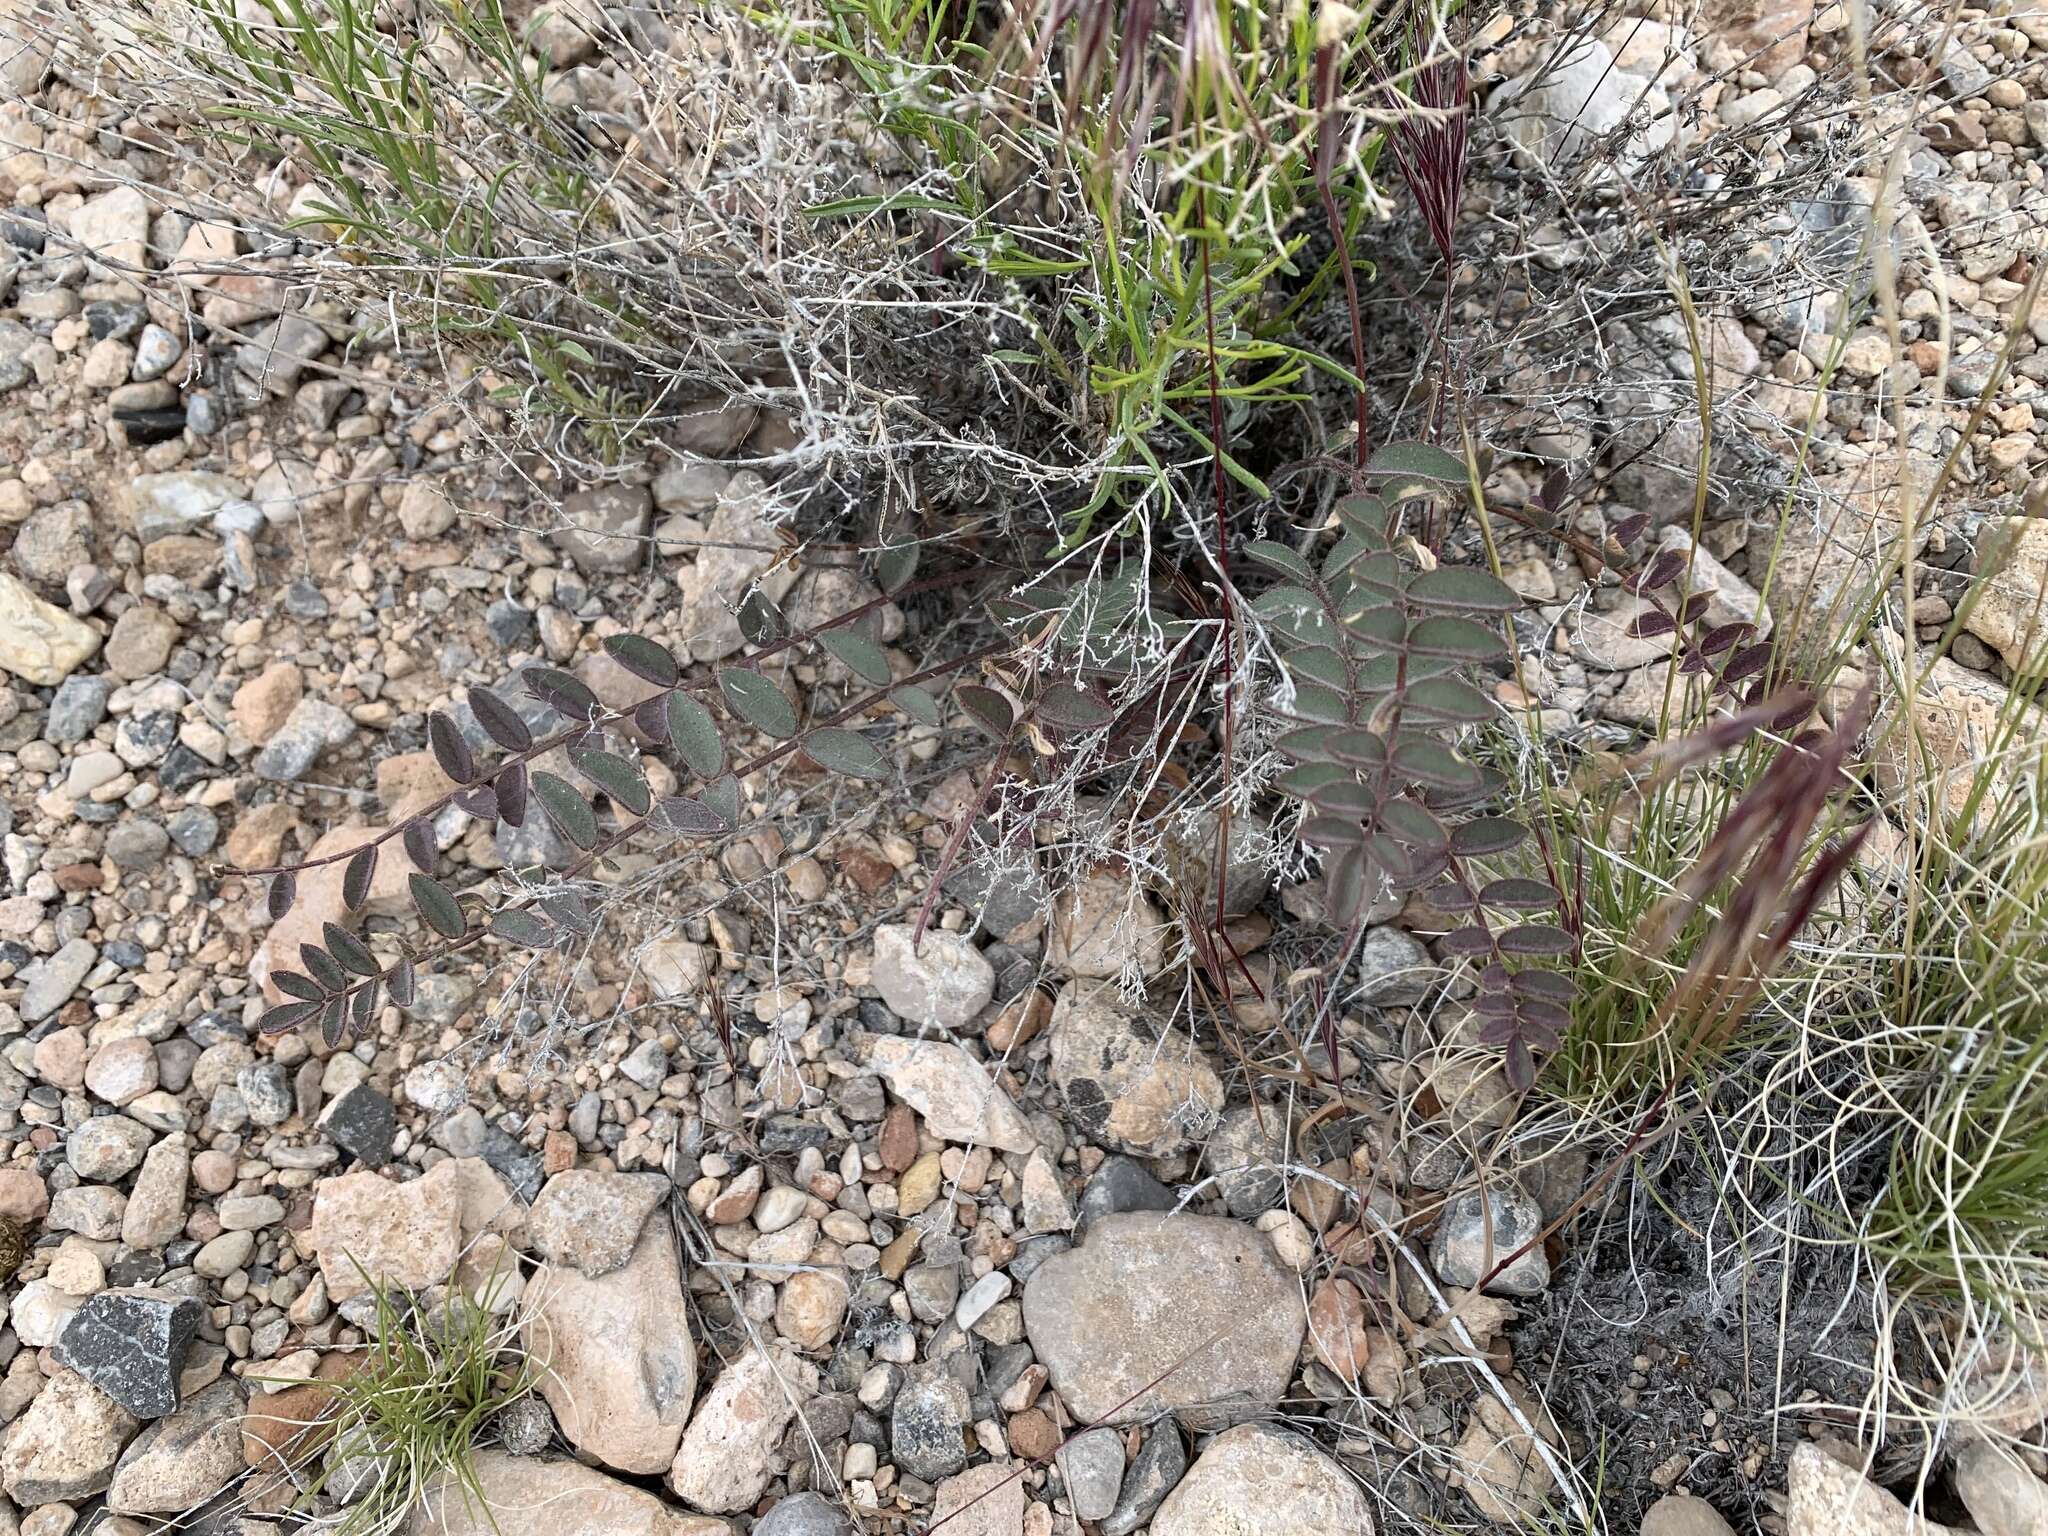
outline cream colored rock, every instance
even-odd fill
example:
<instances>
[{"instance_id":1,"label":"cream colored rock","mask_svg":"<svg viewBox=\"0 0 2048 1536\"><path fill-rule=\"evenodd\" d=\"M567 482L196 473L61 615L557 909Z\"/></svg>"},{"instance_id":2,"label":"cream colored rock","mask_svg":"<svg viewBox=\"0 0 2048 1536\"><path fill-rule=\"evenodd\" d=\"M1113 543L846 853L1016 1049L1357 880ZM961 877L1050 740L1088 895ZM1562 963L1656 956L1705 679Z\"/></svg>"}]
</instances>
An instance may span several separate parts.
<instances>
[{"instance_id":1,"label":"cream colored rock","mask_svg":"<svg viewBox=\"0 0 2048 1536\"><path fill-rule=\"evenodd\" d=\"M1125 873L1101 868L1073 884L1058 897L1048 937L1047 957L1050 963L1080 977L1099 978L1119 977L1129 973L1148 978L1165 968L1167 921L1155 902Z\"/></svg>"},{"instance_id":2,"label":"cream colored rock","mask_svg":"<svg viewBox=\"0 0 2048 1536\"><path fill-rule=\"evenodd\" d=\"M1455 1451L1452 1479L1484 1517L1507 1524L1520 1524L1537 1518L1555 1496L1556 1482L1540 1448L1510 1410L1492 1395L1482 1393L1476 1400L1464 1434ZM1541 1405L1510 1385L1525 1418L1546 1446L1554 1448L1559 1442L1558 1428Z\"/></svg>"},{"instance_id":3,"label":"cream colored rock","mask_svg":"<svg viewBox=\"0 0 2048 1536\"><path fill-rule=\"evenodd\" d=\"M1787 1536L1961 1536L1949 1527L1928 1520L1908 1510L1896 1497L1869 1481L1863 1474L1838 1462L1812 1442L1803 1442L1794 1448L1790 1457L1785 1525Z\"/></svg>"},{"instance_id":4,"label":"cream colored rock","mask_svg":"<svg viewBox=\"0 0 2048 1536\"><path fill-rule=\"evenodd\" d=\"M817 1391L818 1377L815 1367L795 1354L752 1350L727 1364L693 1415L671 1467L669 1485L678 1496L696 1508L719 1514L744 1510L756 1503L777 1471L777 1449L800 1404Z\"/></svg>"},{"instance_id":5,"label":"cream colored rock","mask_svg":"<svg viewBox=\"0 0 2048 1536\"><path fill-rule=\"evenodd\" d=\"M406 1528L411 1536L511 1536L514 1532L543 1536L730 1536L731 1528L725 1521L674 1509L654 1495L571 1460L518 1457L496 1450L479 1450L472 1460L481 1500L448 1479L431 1489Z\"/></svg>"},{"instance_id":6,"label":"cream colored rock","mask_svg":"<svg viewBox=\"0 0 2048 1536\"><path fill-rule=\"evenodd\" d=\"M2008 517L1987 520L1979 531L1974 569L1980 585L1975 602L1965 621L1967 629L1995 651L2016 672L2029 674L2048 664L2048 518Z\"/></svg>"},{"instance_id":7,"label":"cream colored rock","mask_svg":"<svg viewBox=\"0 0 2048 1536\"><path fill-rule=\"evenodd\" d=\"M320 1260L330 1297L337 1303L368 1292L374 1283L417 1289L447 1281L454 1269L460 1246L461 1189L454 1159L436 1166L423 1177L402 1184L366 1170L325 1180L317 1187L309 1239Z\"/></svg>"},{"instance_id":8,"label":"cream colored rock","mask_svg":"<svg viewBox=\"0 0 2048 1536\"><path fill-rule=\"evenodd\" d=\"M1223 1110L1226 1095L1217 1072L1189 1035L1154 1015L1127 1007L1115 983L1075 981L1063 989L1055 1005L1050 1032L1052 1077L1077 1123L1095 1141L1138 1156L1166 1156L1179 1151L1210 1130Z\"/></svg>"},{"instance_id":9,"label":"cream colored rock","mask_svg":"<svg viewBox=\"0 0 2048 1536\"><path fill-rule=\"evenodd\" d=\"M1959 817L1968 805L1977 776L1989 774L1989 790L1979 804L1976 819L1980 827L1996 816L1998 805L2017 782L2026 753L2014 754L2011 741L2038 741L2048 729L2048 717L2037 707L2016 702L2007 688L1991 677L1965 669L1944 656L1919 671L1911 716L1918 738L1910 737L1904 725L1891 729L1900 709L1890 702L1880 710L1876 726L1877 743L1872 766L1878 786L1889 796L1911 790L1911 799L1924 806L1932 800ZM2000 721L2016 710L2018 725L2011 740L2002 734ZM1994 755L2004 746L2003 758Z\"/></svg>"},{"instance_id":10,"label":"cream colored rock","mask_svg":"<svg viewBox=\"0 0 2048 1536\"><path fill-rule=\"evenodd\" d=\"M888 1085L892 1092L922 1115L933 1135L943 1140L991 1146L1003 1151L1029 1153L1037 1147L1037 1139L1013 1101L991 1080L985 1068L960 1047L943 1041L884 1036L872 1040L866 1062Z\"/></svg>"},{"instance_id":11,"label":"cream colored rock","mask_svg":"<svg viewBox=\"0 0 2048 1536\"><path fill-rule=\"evenodd\" d=\"M942 1528L950 1536L1021 1536L1026 1502L1020 1469L1005 1461L993 1461L945 1479L937 1485L931 1526L935 1532Z\"/></svg>"},{"instance_id":12,"label":"cream colored rock","mask_svg":"<svg viewBox=\"0 0 2048 1536\"><path fill-rule=\"evenodd\" d=\"M85 622L43 600L14 576L0 571L0 670L10 673L33 685L53 688L98 651L102 640L98 632Z\"/></svg>"},{"instance_id":13,"label":"cream colored rock","mask_svg":"<svg viewBox=\"0 0 2048 1536\"><path fill-rule=\"evenodd\" d=\"M638 1474L660 1473L673 1461L695 1396L696 1366L674 1237L665 1222L648 1222L627 1264L593 1279L568 1263L547 1265L530 1285L523 1337L544 1394L565 1435L578 1450L618 1470Z\"/></svg>"},{"instance_id":14,"label":"cream colored rock","mask_svg":"<svg viewBox=\"0 0 2048 1536\"><path fill-rule=\"evenodd\" d=\"M1370 1536L1375 1525L1361 1488L1333 1461L1302 1437L1264 1424L1242 1424L1215 1437L1160 1506L1150 1525L1152 1536Z\"/></svg>"}]
</instances>

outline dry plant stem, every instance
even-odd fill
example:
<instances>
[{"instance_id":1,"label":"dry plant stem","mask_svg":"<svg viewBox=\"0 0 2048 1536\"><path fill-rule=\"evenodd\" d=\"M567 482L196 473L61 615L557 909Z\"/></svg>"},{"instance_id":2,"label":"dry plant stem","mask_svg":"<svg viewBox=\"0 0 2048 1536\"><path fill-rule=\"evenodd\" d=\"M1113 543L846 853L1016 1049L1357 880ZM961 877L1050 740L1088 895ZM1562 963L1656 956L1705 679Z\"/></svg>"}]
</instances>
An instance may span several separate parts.
<instances>
[{"instance_id":1,"label":"dry plant stem","mask_svg":"<svg viewBox=\"0 0 2048 1536\"><path fill-rule=\"evenodd\" d=\"M806 633L790 635L763 648L750 659L757 671L759 662L804 642L815 634L837 629L896 599L963 583L981 573L961 570L912 582L896 593L871 599ZM248 877L297 873L352 859L366 847L380 845L402 835L407 823L435 817L455 801L467 784L438 798L370 841L342 852L304 861L241 871ZM525 750L507 754L501 766L529 762L600 727L629 721L632 711L606 711L530 744ZM893 689L949 671L990 654L985 650L972 657L930 668L867 697L855 709L864 708L882 699ZM658 699L676 692L716 693L715 684L693 685L680 681L649 696ZM785 755L780 750L755 761L750 767L758 767ZM844 709L824 723L832 725L850 716Z\"/></svg>"},{"instance_id":2,"label":"dry plant stem","mask_svg":"<svg viewBox=\"0 0 2048 1536\"><path fill-rule=\"evenodd\" d=\"M866 696L819 721L811 729L835 725L858 716L873 705L885 701L890 691L962 669L1007 651L1008 641L993 643L954 659L927 667ZM656 811L621 824L557 874L560 880L574 880L626 840L648 827ZM448 940L411 959L413 964L430 963L467 950L493 935L488 927L479 926L457 939ZM731 770L734 779L743 779L803 747L803 735L781 743ZM335 996L346 999L364 988L389 984L393 972L360 979ZM512 909L524 909L530 902L514 899ZM546 814L536 805L530 814Z\"/></svg>"}]
</instances>

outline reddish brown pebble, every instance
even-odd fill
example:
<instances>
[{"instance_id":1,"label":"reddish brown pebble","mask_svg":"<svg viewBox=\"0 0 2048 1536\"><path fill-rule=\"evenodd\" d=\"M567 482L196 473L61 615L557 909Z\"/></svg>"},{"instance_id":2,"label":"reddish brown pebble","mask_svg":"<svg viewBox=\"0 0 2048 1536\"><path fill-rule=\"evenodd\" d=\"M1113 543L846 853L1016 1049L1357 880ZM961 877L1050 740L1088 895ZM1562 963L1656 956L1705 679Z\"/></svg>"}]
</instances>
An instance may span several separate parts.
<instances>
[{"instance_id":1,"label":"reddish brown pebble","mask_svg":"<svg viewBox=\"0 0 2048 1536\"><path fill-rule=\"evenodd\" d=\"M919 1139L914 1112L907 1105L897 1104L890 1107L884 1117L880 1131L878 1151L882 1164L892 1172L899 1174L908 1169L919 1155Z\"/></svg>"},{"instance_id":2,"label":"reddish brown pebble","mask_svg":"<svg viewBox=\"0 0 2048 1536\"><path fill-rule=\"evenodd\" d=\"M1007 1429L1010 1450L1015 1457L1029 1461L1037 1461L1051 1456L1059 1445L1060 1437L1057 1429L1048 1415L1040 1409L1032 1408L1016 1414L1009 1419Z\"/></svg>"}]
</instances>

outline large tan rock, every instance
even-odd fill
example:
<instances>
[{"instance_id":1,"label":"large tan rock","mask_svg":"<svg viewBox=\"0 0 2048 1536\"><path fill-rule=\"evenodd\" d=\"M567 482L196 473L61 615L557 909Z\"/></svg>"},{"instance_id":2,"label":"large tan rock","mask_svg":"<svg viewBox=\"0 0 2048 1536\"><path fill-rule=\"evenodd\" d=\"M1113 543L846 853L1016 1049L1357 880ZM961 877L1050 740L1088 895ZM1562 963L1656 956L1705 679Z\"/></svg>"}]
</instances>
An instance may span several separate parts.
<instances>
[{"instance_id":1,"label":"large tan rock","mask_svg":"<svg viewBox=\"0 0 2048 1536\"><path fill-rule=\"evenodd\" d=\"M1077 1123L1094 1141L1137 1156L1166 1156L1181 1151L1211 1128L1224 1108L1225 1094L1220 1077L1191 1037L1158 1015L1129 1008L1115 983L1075 981L1064 988L1055 1005L1050 1031L1052 1077Z\"/></svg>"},{"instance_id":2,"label":"large tan rock","mask_svg":"<svg viewBox=\"0 0 2048 1536\"><path fill-rule=\"evenodd\" d=\"M819 1379L815 1367L793 1353L752 1350L726 1365L691 1419L671 1468L669 1486L679 1497L697 1508L716 1513L740 1512L755 1504L778 1469L778 1448L799 1404L815 1393Z\"/></svg>"},{"instance_id":3,"label":"large tan rock","mask_svg":"<svg viewBox=\"0 0 2048 1536\"><path fill-rule=\"evenodd\" d=\"M1375 1526L1362 1490L1337 1464L1302 1437L1264 1424L1243 1424L1216 1436L1159 1508L1151 1523L1152 1536L1351 1536L1372 1536Z\"/></svg>"},{"instance_id":4,"label":"large tan rock","mask_svg":"<svg viewBox=\"0 0 2048 1536\"><path fill-rule=\"evenodd\" d=\"M460 1251L462 1191L456 1160L448 1160L419 1178L403 1184L365 1170L322 1181L316 1193L309 1241L319 1256L330 1298L337 1303L368 1292L374 1284L419 1289L449 1280Z\"/></svg>"},{"instance_id":5,"label":"large tan rock","mask_svg":"<svg viewBox=\"0 0 2048 1536\"><path fill-rule=\"evenodd\" d=\"M573 1461L515 1457L501 1451L487 1450L475 1454L473 1467L481 1499L448 1479L431 1489L411 1518L409 1536L508 1536L515 1532L549 1536L731 1536L727 1522L672 1508L654 1495Z\"/></svg>"},{"instance_id":6,"label":"large tan rock","mask_svg":"<svg viewBox=\"0 0 2048 1536\"><path fill-rule=\"evenodd\" d=\"M674 1237L665 1221L646 1222L628 1263L593 1278L569 1263L547 1264L529 1286L524 1341L546 1398L565 1435L578 1450L618 1470L638 1474L661 1473L673 1462L695 1396L696 1366Z\"/></svg>"},{"instance_id":7,"label":"large tan rock","mask_svg":"<svg viewBox=\"0 0 2048 1536\"><path fill-rule=\"evenodd\" d=\"M1923 809L1932 802L1952 817L1964 814L1979 776L1988 776L1988 789L1977 805L1976 824L1985 825L2035 756L2029 745L2039 743L2048 728L2048 714L2016 699L2003 683L1942 657L1916 674L1916 697L1909 713L1896 703L1886 703L1876 721L1877 743L1872 766L1878 786L1888 795L1909 794Z\"/></svg>"},{"instance_id":8,"label":"large tan rock","mask_svg":"<svg viewBox=\"0 0 2048 1536\"><path fill-rule=\"evenodd\" d=\"M1988 520L1979 530L1974 570L1980 586L1965 620L1967 630L1993 649L2017 673L2033 673L2048 663L2048 518L2007 517Z\"/></svg>"},{"instance_id":9,"label":"large tan rock","mask_svg":"<svg viewBox=\"0 0 2048 1536\"><path fill-rule=\"evenodd\" d=\"M1923 1518L1855 1470L1836 1461L1818 1446L1808 1442L1795 1446L1790 1459L1785 1527L1788 1536L1961 1536L1948 1527Z\"/></svg>"},{"instance_id":10,"label":"large tan rock","mask_svg":"<svg viewBox=\"0 0 2048 1536\"><path fill-rule=\"evenodd\" d=\"M1277 1402L1286 1391L1306 1329L1305 1309L1294 1279L1276 1260L1268 1243L1248 1225L1213 1217L1133 1212L1106 1215L1094 1221L1082 1246L1051 1257L1032 1274L1023 1293L1023 1318L1033 1349L1065 1404L1081 1422L1133 1423L1176 1409L1196 1422L1209 1422L1205 1409L1241 1411Z\"/></svg>"}]
</instances>

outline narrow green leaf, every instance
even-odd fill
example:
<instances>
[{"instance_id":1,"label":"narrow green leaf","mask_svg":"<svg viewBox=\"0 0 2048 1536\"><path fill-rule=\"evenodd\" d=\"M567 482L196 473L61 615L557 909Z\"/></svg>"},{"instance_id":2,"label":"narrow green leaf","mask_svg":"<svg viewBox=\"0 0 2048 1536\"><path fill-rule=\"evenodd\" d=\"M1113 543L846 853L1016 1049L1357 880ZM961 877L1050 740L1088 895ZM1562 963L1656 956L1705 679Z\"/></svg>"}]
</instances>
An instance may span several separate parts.
<instances>
[{"instance_id":1,"label":"narrow green leaf","mask_svg":"<svg viewBox=\"0 0 2048 1536\"><path fill-rule=\"evenodd\" d=\"M259 1032L266 1035L276 1034L298 1027L312 1019L323 1005L316 1001L299 1001L279 1005L264 1012L259 1021Z\"/></svg>"},{"instance_id":2,"label":"narrow green leaf","mask_svg":"<svg viewBox=\"0 0 2048 1536\"><path fill-rule=\"evenodd\" d=\"M280 991L302 1000L325 1001L326 991L309 977L296 972L280 971L273 973L271 980Z\"/></svg>"},{"instance_id":3,"label":"narrow green leaf","mask_svg":"<svg viewBox=\"0 0 2048 1536\"><path fill-rule=\"evenodd\" d=\"M375 977L381 975L381 968L367 947L359 940L336 924L330 922L323 924L322 938L326 948L344 968L362 977Z\"/></svg>"},{"instance_id":4,"label":"narrow green leaf","mask_svg":"<svg viewBox=\"0 0 2048 1536\"><path fill-rule=\"evenodd\" d=\"M595 695L587 686L570 674L551 667L529 666L520 673L520 679L529 695L557 714L572 720L587 720L603 712Z\"/></svg>"},{"instance_id":5,"label":"narrow green leaf","mask_svg":"<svg viewBox=\"0 0 2048 1536\"><path fill-rule=\"evenodd\" d=\"M702 779L714 778L724 771L726 760L724 746L715 721L709 712L694 696L678 691L667 696L667 715L670 741L691 773Z\"/></svg>"},{"instance_id":6,"label":"narrow green leaf","mask_svg":"<svg viewBox=\"0 0 2048 1536\"><path fill-rule=\"evenodd\" d=\"M1450 724L1466 725L1483 723L1497 717L1497 707L1475 688L1455 678L1441 677L1428 679L1411 684L1403 694L1404 713L1409 718L1419 718Z\"/></svg>"},{"instance_id":7,"label":"narrow green leaf","mask_svg":"<svg viewBox=\"0 0 2048 1536\"><path fill-rule=\"evenodd\" d=\"M1424 807L1404 796L1391 797L1380 809L1379 823L1386 831L1412 847L1433 852L1446 849L1449 845L1449 833L1440 821Z\"/></svg>"},{"instance_id":8,"label":"narrow green leaf","mask_svg":"<svg viewBox=\"0 0 2048 1536\"><path fill-rule=\"evenodd\" d=\"M703 801L681 797L666 797L659 804L656 815L663 826L680 836L693 837L715 836L731 830L732 822Z\"/></svg>"},{"instance_id":9,"label":"narrow green leaf","mask_svg":"<svg viewBox=\"0 0 2048 1536\"><path fill-rule=\"evenodd\" d=\"M1480 891L1480 899L1486 905L1524 911L1542 911L1555 909L1559 902L1558 892L1547 883L1531 879L1510 877L1491 881Z\"/></svg>"},{"instance_id":10,"label":"narrow green leaf","mask_svg":"<svg viewBox=\"0 0 2048 1536\"><path fill-rule=\"evenodd\" d=\"M1311 761L1297 764L1278 775L1274 783L1280 790L1297 798L1306 799L1319 789L1330 784L1354 780L1353 770L1333 762Z\"/></svg>"},{"instance_id":11,"label":"narrow green leaf","mask_svg":"<svg viewBox=\"0 0 2048 1536\"><path fill-rule=\"evenodd\" d=\"M598 835L595 813L591 805L575 787L557 775L536 771L530 775L530 792L559 831L578 848L588 850L595 846Z\"/></svg>"},{"instance_id":12,"label":"narrow green leaf","mask_svg":"<svg viewBox=\"0 0 2048 1536\"><path fill-rule=\"evenodd\" d=\"M1377 795L1354 778L1347 777L1329 781L1310 792L1306 798L1319 812L1354 819L1363 819L1375 809Z\"/></svg>"},{"instance_id":13,"label":"narrow green leaf","mask_svg":"<svg viewBox=\"0 0 2048 1536\"><path fill-rule=\"evenodd\" d=\"M1319 646L1304 646L1288 652L1285 658L1287 669L1297 680L1298 685L1303 682L1318 683L1341 692L1349 689L1351 682L1350 669L1344 658L1332 649Z\"/></svg>"},{"instance_id":14,"label":"narrow green leaf","mask_svg":"<svg viewBox=\"0 0 2048 1536\"><path fill-rule=\"evenodd\" d=\"M409 876L410 894L424 921L437 932L448 939L460 939L466 934L467 926L458 899L445 886L421 874L414 873Z\"/></svg>"},{"instance_id":15,"label":"narrow green leaf","mask_svg":"<svg viewBox=\"0 0 2048 1536\"><path fill-rule=\"evenodd\" d=\"M1400 774L1428 786L1455 790L1475 786L1479 781L1479 770L1440 742L1424 736L1408 735L1397 741L1392 751L1392 766Z\"/></svg>"},{"instance_id":16,"label":"narrow green leaf","mask_svg":"<svg viewBox=\"0 0 2048 1536\"><path fill-rule=\"evenodd\" d=\"M1514 821L1497 817L1482 817L1458 825L1452 831L1452 847L1460 857L1486 857L1509 851L1520 844L1528 835L1526 828Z\"/></svg>"},{"instance_id":17,"label":"narrow green leaf","mask_svg":"<svg viewBox=\"0 0 2048 1536\"><path fill-rule=\"evenodd\" d=\"M878 779L887 777L889 769L888 759L866 738L853 730L826 727L812 731L803 739L803 751L825 768L860 778Z\"/></svg>"},{"instance_id":18,"label":"narrow green leaf","mask_svg":"<svg viewBox=\"0 0 2048 1536\"><path fill-rule=\"evenodd\" d=\"M850 628L823 631L818 637L818 644L860 678L874 687L887 687L893 676L888 658L881 648Z\"/></svg>"},{"instance_id":19,"label":"narrow green leaf","mask_svg":"<svg viewBox=\"0 0 2048 1536\"><path fill-rule=\"evenodd\" d=\"M1330 816L1311 817L1303 826L1300 835L1303 841L1327 849L1359 848L1365 843L1365 834L1361 826L1354 821Z\"/></svg>"},{"instance_id":20,"label":"narrow green leaf","mask_svg":"<svg viewBox=\"0 0 2048 1536\"><path fill-rule=\"evenodd\" d=\"M614 753L591 748L570 750L569 758L576 768L600 788L618 805L635 816L645 816L651 804L651 793L637 765Z\"/></svg>"},{"instance_id":21,"label":"narrow green leaf","mask_svg":"<svg viewBox=\"0 0 2048 1536\"><path fill-rule=\"evenodd\" d=\"M1335 509L1340 521L1352 535L1379 548L1385 548L1389 513L1386 504L1378 497L1366 495L1351 495L1338 500Z\"/></svg>"},{"instance_id":22,"label":"narrow green leaf","mask_svg":"<svg viewBox=\"0 0 2048 1536\"><path fill-rule=\"evenodd\" d=\"M1506 953L1527 955L1560 956L1572 954L1575 942L1567 931L1550 924L1524 924L1506 929L1497 936L1499 947Z\"/></svg>"},{"instance_id":23,"label":"narrow green leaf","mask_svg":"<svg viewBox=\"0 0 2048 1536\"><path fill-rule=\"evenodd\" d=\"M342 991L349 985L348 975L334 957L317 945L301 944L300 957L308 973L330 994Z\"/></svg>"},{"instance_id":24,"label":"narrow green leaf","mask_svg":"<svg viewBox=\"0 0 2048 1536\"><path fill-rule=\"evenodd\" d=\"M1351 717L1346 695L1337 689L1312 682L1306 682L1296 685L1293 712L1297 717L1314 722L1339 725L1350 723Z\"/></svg>"}]
</instances>

